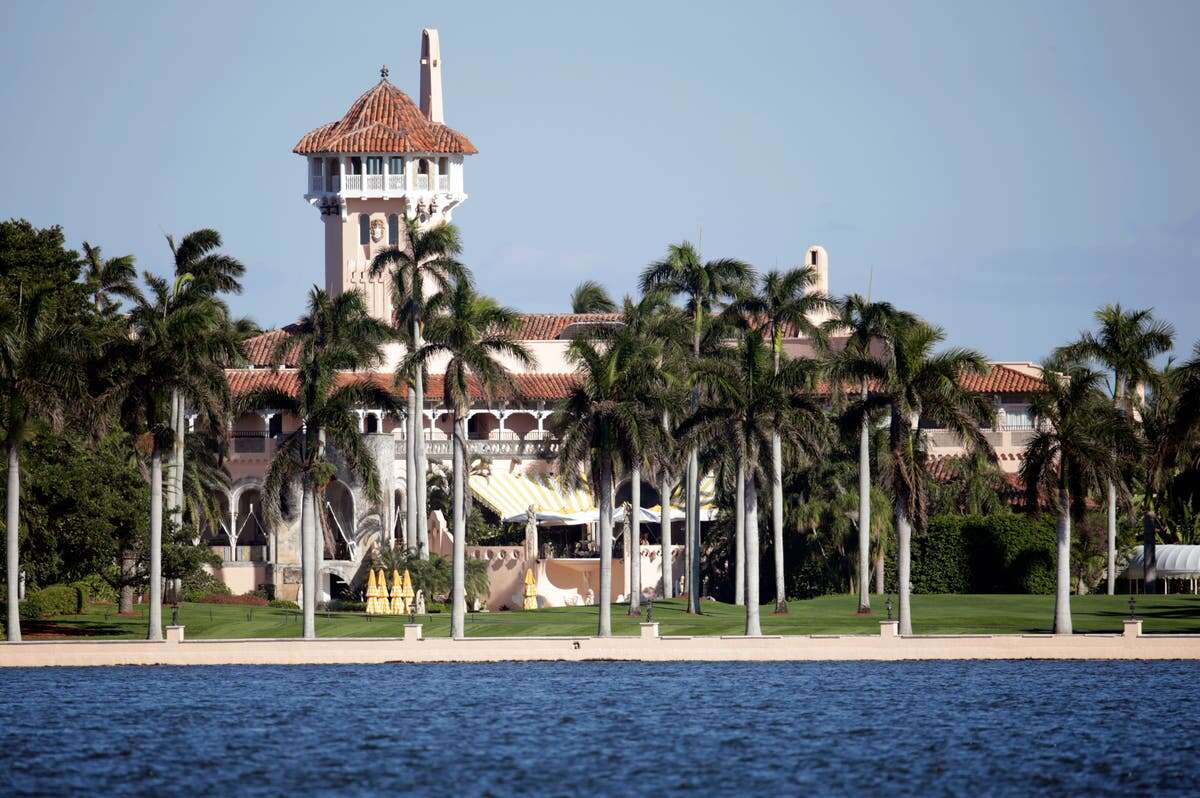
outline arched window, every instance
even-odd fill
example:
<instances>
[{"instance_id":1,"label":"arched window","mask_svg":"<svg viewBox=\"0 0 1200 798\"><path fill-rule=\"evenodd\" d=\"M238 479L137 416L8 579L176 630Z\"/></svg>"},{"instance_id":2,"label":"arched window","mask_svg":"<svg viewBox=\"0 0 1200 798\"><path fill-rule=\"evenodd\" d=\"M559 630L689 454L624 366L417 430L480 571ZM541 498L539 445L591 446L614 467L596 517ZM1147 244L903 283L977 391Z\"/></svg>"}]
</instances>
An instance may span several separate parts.
<instances>
[{"instance_id":1,"label":"arched window","mask_svg":"<svg viewBox=\"0 0 1200 798\"><path fill-rule=\"evenodd\" d=\"M378 433L379 431L378 417L373 413L365 415L365 433Z\"/></svg>"},{"instance_id":2,"label":"arched window","mask_svg":"<svg viewBox=\"0 0 1200 798\"><path fill-rule=\"evenodd\" d=\"M359 215L359 231L360 245L368 245L370 233L369 228L370 225L369 214L363 213Z\"/></svg>"},{"instance_id":3,"label":"arched window","mask_svg":"<svg viewBox=\"0 0 1200 798\"><path fill-rule=\"evenodd\" d=\"M399 247L399 216L395 214L388 215L388 245L394 247Z\"/></svg>"}]
</instances>

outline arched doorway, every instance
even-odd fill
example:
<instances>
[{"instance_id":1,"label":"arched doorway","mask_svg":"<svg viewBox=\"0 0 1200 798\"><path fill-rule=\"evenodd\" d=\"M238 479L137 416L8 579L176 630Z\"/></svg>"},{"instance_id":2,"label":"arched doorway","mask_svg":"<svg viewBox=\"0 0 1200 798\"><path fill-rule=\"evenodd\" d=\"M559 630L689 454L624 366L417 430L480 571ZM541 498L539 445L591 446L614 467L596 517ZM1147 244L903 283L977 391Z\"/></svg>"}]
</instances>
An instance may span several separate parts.
<instances>
[{"instance_id":1,"label":"arched doorway","mask_svg":"<svg viewBox=\"0 0 1200 798\"><path fill-rule=\"evenodd\" d=\"M356 528L353 496L350 490L344 483L335 479L328 484L324 492L322 517L326 559L351 560L350 543L355 540Z\"/></svg>"}]
</instances>

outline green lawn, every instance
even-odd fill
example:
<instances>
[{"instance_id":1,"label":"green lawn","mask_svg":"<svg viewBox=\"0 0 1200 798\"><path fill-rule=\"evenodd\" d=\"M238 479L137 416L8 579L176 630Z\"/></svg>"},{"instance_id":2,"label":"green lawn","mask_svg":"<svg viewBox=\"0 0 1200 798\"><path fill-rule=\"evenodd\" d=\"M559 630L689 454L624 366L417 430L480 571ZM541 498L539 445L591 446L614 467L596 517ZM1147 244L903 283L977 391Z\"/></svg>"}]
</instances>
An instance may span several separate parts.
<instances>
[{"instance_id":1,"label":"green lawn","mask_svg":"<svg viewBox=\"0 0 1200 798\"><path fill-rule=\"evenodd\" d=\"M1051 596L1006 595L919 595L913 597L914 631L919 634L1048 632L1051 626L1053 601ZM302 631L297 612L263 607L186 604L180 606L180 620L189 638L295 637ZM817 599L791 602L788 616L773 616L765 606L762 623L764 634L877 634L879 619L886 617L883 597L873 597L874 616L856 616L856 598L847 596L830 596ZM584 607L467 615L467 636L556 636L589 635L595 633L597 608ZM27 639L76 635L117 639L144 637L146 626L145 605L139 607L139 617L118 617L110 606L93 606L86 614L24 624ZM729 605L705 601L702 616L687 616L680 600L655 602L654 617L667 635L706 635L741 634L745 610ZM1200 633L1200 596L1138 596L1137 615L1144 619L1144 631L1155 633ZM1072 596L1074 624L1077 632L1119 632L1128 611L1128 596ZM317 633L323 637L401 636L407 618L338 613L317 615ZM614 634L634 635L639 620L627 616L624 605L613 605ZM448 636L449 620L447 613L422 617L426 636ZM170 623L170 608L166 608L164 623Z\"/></svg>"}]
</instances>

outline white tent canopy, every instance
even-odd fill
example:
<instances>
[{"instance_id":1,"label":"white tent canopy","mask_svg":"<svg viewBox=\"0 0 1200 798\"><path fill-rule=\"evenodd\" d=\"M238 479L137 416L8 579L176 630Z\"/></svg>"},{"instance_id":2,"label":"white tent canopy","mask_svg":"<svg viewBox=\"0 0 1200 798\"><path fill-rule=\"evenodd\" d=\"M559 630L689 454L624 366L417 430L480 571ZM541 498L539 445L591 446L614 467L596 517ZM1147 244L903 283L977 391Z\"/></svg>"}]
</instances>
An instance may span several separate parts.
<instances>
[{"instance_id":1,"label":"white tent canopy","mask_svg":"<svg viewBox=\"0 0 1200 798\"><path fill-rule=\"evenodd\" d=\"M1164 544L1155 546L1156 573L1159 579L1191 579L1200 578L1200 545ZM1126 570L1121 574L1122 578L1139 579L1144 578L1144 555L1142 546L1137 546L1134 550Z\"/></svg>"}]
</instances>

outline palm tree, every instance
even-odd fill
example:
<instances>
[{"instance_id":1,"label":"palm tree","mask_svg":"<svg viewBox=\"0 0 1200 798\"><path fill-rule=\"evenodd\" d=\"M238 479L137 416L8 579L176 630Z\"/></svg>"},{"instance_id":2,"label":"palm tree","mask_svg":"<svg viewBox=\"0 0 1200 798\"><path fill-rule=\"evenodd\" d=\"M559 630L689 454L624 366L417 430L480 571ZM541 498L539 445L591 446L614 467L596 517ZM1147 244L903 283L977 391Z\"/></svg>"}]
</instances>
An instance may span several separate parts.
<instances>
[{"instance_id":1,"label":"palm tree","mask_svg":"<svg viewBox=\"0 0 1200 798\"><path fill-rule=\"evenodd\" d=\"M1009 507L1002 495L1008 486L1003 473L996 462L988 458L985 453L977 450L965 455L947 458L943 463L941 480L934 485L934 514L951 513L967 515L986 515L1006 511Z\"/></svg>"},{"instance_id":2,"label":"palm tree","mask_svg":"<svg viewBox=\"0 0 1200 798\"><path fill-rule=\"evenodd\" d=\"M377 277L385 272L390 274L395 328L411 354L423 345L423 330L429 316L426 306L426 293L432 285L435 291L444 292L455 282L469 282L470 270L456 259L463 247L457 226L443 222L424 229L416 218L405 221L405 241L403 247L390 247L376 255L370 266L370 276ZM408 387L406 441L410 449L413 468L406 473L407 522L416 526L416 541L419 557L428 557L427 462L424 443L424 371L418 370L410 374L398 375Z\"/></svg>"},{"instance_id":3,"label":"palm tree","mask_svg":"<svg viewBox=\"0 0 1200 798\"><path fill-rule=\"evenodd\" d=\"M697 378L705 389L705 400L683 426L685 440L696 446L732 446L740 459L744 502L746 636L761 636L759 597L759 530L757 510L759 476L764 471L761 454L776 434L792 448L814 457L827 443L827 427L823 410L813 394L820 371L817 361L807 358L785 359L776 372L761 335L747 335L740 344L735 358L721 357L707 358L697 365Z\"/></svg>"},{"instance_id":4,"label":"palm tree","mask_svg":"<svg viewBox=\"0 0 1200 798\"><path fill-rule=\"evenodd\" d=\"M8 459L6 509L7 640L20 643L19 587L20 455L32 423L37 420L58 422L68 404L87 395L76 351L85 338L76 325L65 321L52 303L56 288L46 287L27 293L21 289L0 301L0 423Z\"/></svg>"},{"instance_id":5,"label":"palm tree","mask_svg":"<svg viewBox=\"0 0 1200 798\"><path fill-rule=\"evenodd\" d=\"M372 455L361 436L356 409L367 405L395 413L400 407L392 392L368 375L355 375L350 372L369 369L382 361L381 347L391 336L388 326L371 317L357 290L332 297L314 286L309 293L306 315L294 326L291 338L281 342L273 358L279 363L291 352L297 357L296 392L273 389L256 390L239 397L237 407L240 412L269 406L294 415L299 428L282 436L265 478L262 491L265 514L270 524L278 524L282 518L281 499L293 484L300 483L301 538L304 606L304 638L315 638L315 610L318 594L319 565L326 542L318 537L319 512L325 489L336 472L326 455L326 443L332 444L339 452L347 470L364 484L368 499L377 504L382 500L378 472Z\"/></svg>"},{"instance_id":6,"label":"palm tree","mask_svg":"<svg viewBox=\"0 0 1200 798\"><path fill-rule=\"evenodd\" d=\"M578 373L579 383L558 405L549 423L561 440L558 458L558 472L566 484L577 487L588 476L599 512L600 567L598 636L611 637L611 612L614 478L632 464L655 458L663 451L664 433L659 412L642 398L655 392L656 373L645 365L658 361L660 344L626 328L603 340L574 339L568 347L568 357Z\"/></svg>"},{"instance_id":7,"label":"palm tree","mask_svg":"<svg viewBox=\"0 0 1200 798\"><path fill-rule=\"evenodd\" d=\"M518 313L476 293L468 280L462 279L448 290L437 295L430 302L431 317L425 331L425 342L411 353L401 365L401 374L417 373L437 356L448 355L443 384L443 402L451 408L453 435L453 580L451 634L456 640L464 637L466 602L465 587L466 505L465 499L468 450L466 425L469 409L476 394L489 400L502 392L515 393L515 384L507 362L526 368L534 364L533 355L514 337L521 321Z\"/></svg>"},{"instance_id":8,"label":"palm tree","mask_svg":"<svg viewBox=\"0 0 1200 798\"><path fill-rule=\"evenodd\" d=\"M585 280L578 285L571 294L571 300L572 312L578 314L613 313L617 312L617 306L604 288L599 282L592 280Z\"/></svg>"},{"instance_id":9,"label":"palm tree","mask_svg":"<svg viewBox=\"0 0 1200 798\"><path fill-rule=\"evenodd\" d=\"M211 427L219 428L227 416L229 397L223 365L237 356L239 341L228 333L224 312L208 294L189 290L191 276L178 277L173 284L147 272L145 279L150 294L137 293L129 314L129 337L115 345L115 360L125 365L120 394L122 416L133 431L149 434L151 444L150 469L151 496L150 523L150 590L149 639L161 640L163 493L163 453L174 445L176 431L171 422L175 396L189 396Z\"/></svg>"},{"instance_id":10,"label":"palm tree","mask_svg":"<svg viewBox=\"0 0 1200 798\"><path fill-rule=\"evenodd\" d=\"M758 334L766 335L771 342L774 373L778 373L783 355L783 339L786 333L793 337L804 336L819 343L823 337L823 328L809 319L813 315L834 305L825 296L812 290L818 279L816 270L809 265L782 272L772 270L763 276L760 293L739 298L730 309L743 318L746 324ZM772 522L776 591L776 614L787 614L787 609L783 545L783 459L781 438L775 433L771 441Z\"/></svg>"},{"instance_id":11,"label":"palm tree","mask_svg":"<svg viewBox=\"0 0 1200 798\"><path fill-rule=\"evenodd\" d=\"M1100 329L1095 333L1084 331L1076 342L1061 348L1060 353L1065 360L1092 360L1104 365L1112 372L1112 402L1132 418L1133 401L1139 386L1152 379L1156 371L1150 361L1172 348L1175 332L1171 324L1154 320L1152 309L1126 310L1118 304L1103 306L1094 314ZM1119 478L1107 484L1108 537L1107 592L1114 595L1116 574L1116 539L1117 489ZM1154 530L1148 527L1144 541L1146 562L1153 563ZM1145 571L1146 592L1153 592L1155 579L1152 567Z\"/></svg>"},{"instance_id":12,"label":"palm tree","mask_svg":"<svg viewBox=\"0 0 1200 798\"><path fill-rule=\"evenodd\" d=\"M647 266L640 277L640 288L643 293L659 291L684 297L686 310L692 319L692 360L699 360L706 316L711 316L719 302L747 293L754 280L754 270L744 262L734 259L703 261L696 247L687 241L669 246L666 257ZM688 613L700 613L700 520L698 451L693 447L688 454L685 498L688 560ZM699 393L693 390L692 407L699 407Z\"/></svg>"},{"instance_id":13,"label":"palm tree","mask_svg":"<svg viewBox=\"0 0 1200 798\"><path fill-rule=\"evenodd\" d=\"M1136 440L1127 416L1106 397L1100 387L1103 375L1084 366L1058 358L1043 365L1044 389L1031 398L1031 411L1037 431L1027 447L1020 473L1033 506L1038 507L1045 496L1053 496L1058 514L1057 537L1057 568L1054 630L1055 634L1069 634L1073 631L1070 607L1070 552L1072 519L1082 516L1089 490L1104 490L1110 484L1118 484L1122 465L1117 451L1132 452L1136 447Z\"/></svg>"},{"instance_id":14,"label":"palm tree","mask_svg":"<svg viewBox=\"0 0 1200 798\"><path fill-rule=\"evenodd\" d=\"M222 324L226 327L221 334L242 341L248 335L258 331L248 320L230 321L228 308L218 296L223 293L241 294L242 288L240 280L245 271L244 265L233 257L217 251L222 245L220 234L216 230L205 228L191 232L178 241L169 233L166 238L171 253L176 278L188 277L187 290L195 295L206 297L214 303L220 312ZM170 412L173 435L169 483L170 489L166 492L167 510L175 526L182 526L185 495L185 467L187 427L187 404L194 399L177 390L172 394ZM221 365L233 366L238 352Z\"/></svg>"},{"instance_id":15,"label":"palm tree","mask_svg":"<svg viewBox=\"0 0 1200 798\"><path fill-rule=\"evenodd\" d=\"M886 358L869 353L841 358L836 373L860 383L870 380L879 386L874 393L852 402L842 419L850 428L860 430L865 420L881 412L889 416L889 460L891 464L890 482L894 501L894 520L898 545L899 617L901 634L912 634L910 569L912 529L925 526L928 503L928 471L922 438L914 433L920 419L955 432L969 451L980 451L993 460L995 455L981 430L994 416L988 400L965 389L959 380L967 374L987 374L988 366L982 355L969 349L951 348L935 354L934 348L946 338L943 330L911 317L892 324L885 347Z\"/></svg>"},{"instance_id":16,"label":"palm tree","mask_svg":"<svg viewBox=\"0 0 1200 798\"><path fill-rule=\"evenodd\" d=\"M129 255L106 259L102 255L100 247L92 245L85 241L82 245L84 256L84 282L97 312L109 312L115 309L118 303L112 297L132 298L136 291L135 281L136 273L134 257Z\"/></svg>"},{"instance_id":17,"label":"palm tree","mask_svg":"<svg viewBox=\"0 0 1200 798\"><path fill-rule=\"evenodd\" d=\"M854 379L854 364L865 360L876 359L885 362L890 359L889 344L896 325L913 322L914 317L885 302L873 302L857 294L849 294L836 303L836 314L822 326L827 339L836 336L846 336L843 348L835 352L827 349L827 361L830 373L830 388L836 404L842 404L845 388L855 383L864 402L868 396L868 380L864 378ZM870 417L864 416L859 425L858 516L858 557L859 613L870 613L869 562L869 541L872 527ZM876 570L882 573L882 561Z\"/></svg>"}]
</instances>

